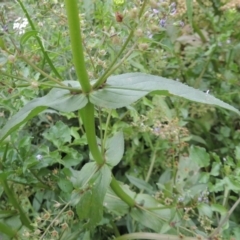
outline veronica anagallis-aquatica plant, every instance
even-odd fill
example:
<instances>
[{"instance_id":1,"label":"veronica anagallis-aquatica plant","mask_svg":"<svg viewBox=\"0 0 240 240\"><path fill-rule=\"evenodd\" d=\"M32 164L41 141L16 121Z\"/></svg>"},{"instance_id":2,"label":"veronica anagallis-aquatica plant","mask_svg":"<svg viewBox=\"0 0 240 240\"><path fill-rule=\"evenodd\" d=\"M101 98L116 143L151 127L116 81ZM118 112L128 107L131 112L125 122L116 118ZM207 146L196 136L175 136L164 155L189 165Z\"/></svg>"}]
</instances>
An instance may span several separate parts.
<instances>
[{"instance_id":1,"label":"veronica anagallis-aquatica plant","mask_svg":"<svg viewBox=\"0 0 240 240\"><path fill-rule=\"evenodd\" d=\"M51 108L63 112L68 112L77 111L85 130L90 154L93 161L85 164L81 170L73 172L72 181L75 189L72 194L72 199L69 204L76 206L77 213L80 219L88 219L88 225L92 227L102 220L104 200L108 189L111 188L112 191L127 208L131 208L131 215L136 221L142 213L146 219L145 225L157 231L158 228L156 219L151 220L153 211L149 210L145 205L141 204L141 200L147 197L140 194L136 197L117 181L112 173L111 169L120 162L124 153L124 137L122 132L119 132L112 137L102 142L100 147L97 139L94 113L96 107L112 109L120 108L128 106L141 98L151 92L161 95L169 96L174 95L196 102L213 105L233 111L238 114L240 114L238 110L226 103L210 95L176 81L157 76L141 73L127 73L119 75L112 75L115 69L122 63L121 56L133 36L134 30L132 30L116 57L100 78L90 82L85 63L78 9L77 0L65 0L65 6L68 20L69 34L71 42L73 61L77 77L76 81L65 80L61 81L50 77L49 80L55 81L48 94L40 98L37 98L27 103L20 111L10 118L4 127L0 130L0 142L4 143L6 138L15 131L22 125L46 109ZM153 213L161 218L159 219L168 221L167 217L172 215L165 211ZM23 223L29 228L29 220L24 217L24 213L20 211ZM138 17L141 18L147 1L145 0L142 5ZM28 20L31 24L31 19L25 10ZM20 56L25 60L28 61L24 56ZM57 72L53 64L54 72ZM22 7L24 9L23 5L18 1ZM8 230L13 235L15 233Z\"/></svg>"}]
</instances>

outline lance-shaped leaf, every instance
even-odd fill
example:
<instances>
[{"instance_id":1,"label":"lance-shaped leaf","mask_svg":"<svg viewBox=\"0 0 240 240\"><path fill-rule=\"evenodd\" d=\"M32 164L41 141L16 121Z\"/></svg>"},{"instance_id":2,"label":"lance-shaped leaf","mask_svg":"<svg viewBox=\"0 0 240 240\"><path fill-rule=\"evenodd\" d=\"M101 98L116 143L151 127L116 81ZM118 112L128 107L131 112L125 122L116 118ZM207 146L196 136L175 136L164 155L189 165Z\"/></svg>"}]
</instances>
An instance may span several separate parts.
<instances>
[{"instance_id":1,"label":"lance-shaped leaf","mask_svg":"<svg viewBox=\"0 0 240 240\"><path fill-rule=\"evenodd\" d=\"M209 104L224 108L235 112L240 115L240 113L237 109L226 103L208 94L179 82L161 77L142 73L129 73L110 77L107 82L103 88L92 92L90 95L90 101L94 104L102 107L111 108L120 108L131 104L151 92L156 91L160 94L165 95L173 95L177 96L182 97L189 100L201 103Z\"/></svg>"},{"instance_id":2,"label":"lance-shaped leaf","mask_svg":"<svg viewBox=\"0 0 240 240\"><path fill-rule=\"evenodd\" d=\"M4 140L7 136L17 129L23 124L47 108L52 108L58 110L58 111L69 112L78 110L84 107L87 103L87 97L83 94L72 95L69 90L56 88L53 88L45 97L37 98L29 102L17 113L12 117L0 131L0 141ZM79 83L75 81L63 81L67 84L71 84L74 87L78 87Z\"/></svg>"},{"instance_id":3,"label":"lance-shaped leaf","mask_svg":"<svg viewBox=\"0 0 240 240\"><path fill-rule=\"evenodd\" d=\"M77 204L76 207L77 213L80 219L85 219L87 222L87 226L90 228L94 227L97 223L101 221L103 214L103 203L106 193L111 181L111 172L110 168L106 165L102 166L100 170L96 163L91 162L86 164L77 175L75 171L75 178L76 179L72 178L73 185L78 188L72 195L72 204Z\"/></svg>"},{"instance_id":4,"label":"lance-shaped leaf","mask_svg":"<svg viewBox=\"0 0 240 240\"><path fill-rule=\"evenodd\" d=\"M122 158L124 151L124 137L122 132L118 132L111 138L107 140L106 145L106 160L108 164L112 166L116 166L120 161Z\"/></svg>"}]
</instances>

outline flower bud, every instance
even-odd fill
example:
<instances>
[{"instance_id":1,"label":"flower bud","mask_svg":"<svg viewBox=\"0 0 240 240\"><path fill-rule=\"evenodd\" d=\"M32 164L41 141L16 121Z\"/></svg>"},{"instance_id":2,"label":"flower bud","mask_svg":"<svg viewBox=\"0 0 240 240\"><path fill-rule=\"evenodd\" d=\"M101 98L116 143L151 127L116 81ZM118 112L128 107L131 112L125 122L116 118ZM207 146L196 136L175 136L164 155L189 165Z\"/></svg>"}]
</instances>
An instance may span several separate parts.
<instances>
[{"instance_id":1,"label":"flower bud","mask_svg":"<svg viewBox=\"0 0 240 240\"><path fill-rule=\"evenodd\" d=\"M149 3L151 7L156 9L157 7L158 9L159 5L155 0L150 0L150 2Z\"/></svg>"},{"instance_id":2,"label":"flower bud","mask_svg":"<svg viewBox=\"0 0 240 240\"><path fill-rule=\"evenodd\" d=\"M32 81L31 83L31 87L34 88L38 88L39 86L38 82L36 81Z\"/></svg>"},{"instance_id":3,"label":"flower bud","mask_svg":"<svg viewBox=\"0 0 240 240\"><path fill-rule=\"evenodd\" d=\"M136 19L138 15L138 9L136 8L131 9L128 13L130 18L132 19Z\"/></svg>"},{"instance_id":4,"label":"flower bud","mask_svg":"<svg viewBox=\"0 0 240 240\"><path fill-rule=\"evenodd\" d=\"M146 43L140 43L138 46L139 50L144 51L146 51L148 49L149 45Z\"/></svg>"},{"instance_id":5,"label":"flower bud","mask_svg":"<svg viewBox=\"0 0 240 240\"><path fill-rule=\"evenodd\" d=\"M13 55L9 55L8 57L8 61L11 63L14 63L16 59L17 58Z\"/></svg>"},{"instance_id":6,"label":"flower bud","mask_svg":"<svg viewBox=\"0 0 240 240\"><path fill-rule=\"evenodd\" d=\"M141 30L140 28L135 31L135 36L140 37L144 36L143 35L143 33L142 28Z\"/></svg>"}]
</instances>

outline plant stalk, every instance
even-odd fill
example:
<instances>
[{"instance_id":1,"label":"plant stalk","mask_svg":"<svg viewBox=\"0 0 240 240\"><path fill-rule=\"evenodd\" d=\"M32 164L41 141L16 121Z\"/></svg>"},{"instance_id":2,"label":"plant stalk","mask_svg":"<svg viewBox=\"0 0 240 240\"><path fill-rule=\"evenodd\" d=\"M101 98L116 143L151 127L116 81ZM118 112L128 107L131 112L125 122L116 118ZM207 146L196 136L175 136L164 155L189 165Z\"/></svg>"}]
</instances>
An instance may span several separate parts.
<instances>
[{"instance_id":1,"label":"plant stalk","mask_svg":"<svg viewBox=\"0 0 240 240\"><path fill-rule=\"evenodd\" d=\"M65 5L67 13L68 22L70 35L71 45L73 57L73 61L80 84L82 88L83 92L88 94L92 89L87 73L85 65L83 50L80 24L79 22L77 0L65 0ZM89 101L87 105L83 109L79 110L79 115L82 119L86 134L87 138L88 145L93 158L101 167L105 162L104 156L102 155L97 143L96 132L95 133L94 105ZM135 206L135 201L127 194L123 190L115 179L114 176L110 185L112 189L116 194L118 196L131 207ZM127 42L126 43L121 52L126 48ZM113 61L112 66L116 63ZM131 38L128 38L129 42ZM133 36L133 30L132 33ZM117 61L117 59L114 60Z\"/></svg>"},{"instance_id":2,"label":"plant stalk","mask_svg":"<svg viewBox=\"0 0 240 240\"><path fill-rule=\"evenodd\" d=\"M82 88L83 92L88 93L91 91L91 85L89 81L88 75L86 70L84 57L81 32L80 23L78 12L78 8L77 1L75 0L65 0L65 7L66 9L68 22L71 45L73 57L73 61L78 79Z\"/></svg>"},{"instance_id":3,"label":"plant stalk","mask_svg":"<svg viewBox=\"0 0 240 240\"><path fill-rule=\"evenodd\" d=\"M103 165L105 161L98 147L96 136L95 128L94 113L94 106L93 104L89 102L84 108L79 111L81 117L83 121L84 126L87 138L88 145L93 158L99 165Z\"/></svg>"},{"instance_id":4,"label":"plant stalk","mask_svg":"<svg viewBox=\"0 0 240 240\"><path fill-rule=\"evenodd\" d=\"M99 87L104 83L106 82L107 76L108 78L110 71L112 74L112 69L115 65L116 63L119 59L122 54L127 47L129 43L132 39L134 35L134 32L138 24L135 24L135 25L130 32L130 33L122 47L110 65L103 75L97 80L93 86L94 89ZM148 1L149 0L144 0L144 1L141 8L140 9L138 17L140 19L142 16L145 8ZM121 63L122 65L122 62ZM114 69L115 71L115 68Z\"/></svg>"},{"instance_id":5,"label":"plant stalk","mask_svg":"<svg viewBox=\"0 0 240 240\"><path fill-rule=\"evenodd\" d=\"M120 186L118 182L117 181L114 176L112 176L112 180L110 184L111 187L114 192L117 196L131 207L134 207L136 204L133 198L132 198L127 194L126 194Z\"/></svg>"},{"instance_id":6,"label":"plant stalk","mask_svg":"<svg viewBox=\"0 0 240 240\"><path fill-rule=\"evenodd\" d=\"M46 59L49 65L56 76L61 79L61 76L56 69L53 64L46 51L45 50L41 40L39 36L37 34L35 37L40 47L45 59ZM32 20L31 19L30 15L28 14L27 10L24 5L21 1L22 0L17 0L17 1L21 7L32 29L32 30L36 31L36 29Z\"/></svg>"}]
</instances>

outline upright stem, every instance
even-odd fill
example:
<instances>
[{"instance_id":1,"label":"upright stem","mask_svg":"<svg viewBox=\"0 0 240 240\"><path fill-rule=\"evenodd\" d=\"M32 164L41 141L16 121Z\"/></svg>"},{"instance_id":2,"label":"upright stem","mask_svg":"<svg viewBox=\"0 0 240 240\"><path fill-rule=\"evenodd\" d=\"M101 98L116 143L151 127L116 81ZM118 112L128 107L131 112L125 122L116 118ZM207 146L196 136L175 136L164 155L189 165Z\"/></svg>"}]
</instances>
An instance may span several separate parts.
<instances>
[{"instance_id":1,"label":"upright stem","mask_svg":"<svg viewBox=\"0 0 240 240\"><path fill-rule=\"evenodd\" d=\"M137 24L135 24L135 25L130 32L130 33L122 47L118 53L113 60L108 68L100 78L94 83L93 88L95 89L102 85L106 80L109 75L109 72L112 72L112 69L116 63L120 58L120 57L124 51L127 47L127 46L132 39L133 35L134 37L134 32L137 26ZM144 0L144 1L141 7L139 12L138 16L139 20L143 14L145 8L147 4L148 0Z\"/></svg>"},{"instance_id":2,"label":"upright stem","mask_svg":"<svg viewBox=\"0 0 240 240\"><path fill-rule=\"evenodd\" d=\"M65 0L65 3L68 21L69 30L71 43L73 59L73 62L75 66L77 76L83 91L83 92L88 93L91 91L91 87L86 69L83 51L82 40L81 32L79 19L78 10L77 0Z\"/></svg>"},{"instance_id":3,"label":"upright stem","mask_svg":"<svg viewBox=\"0 0 240 240\"><path fill-rule=\"evenodd\" d=\"M82 88L82 91L87 94L91 92L92 88L88 77L85 65L82 42L81 32L78 14L77 0L65 0L65 4L67 13L68 22L70 35L72 52L73 56L73 60L78 78ZM88 145L91 153L94 159L100 166L104 164L105 160L98 146L97 141L95 129L94 109L94 105L89 101L87 105L83 109L79 110L79 116L82 119L86 134L87 138ZM127 194L126 194L112 175L112 180L110 185L112 189L116 194L118 196L131 207L135 206L135 201Z\"/></svg>"},{"instance_id":4,"label":"upright stem","mask_svg":"<svg viewBox=\"0 0 240 240\"><path fill-rule=\"evenodd\" d=\"M221 221L216 229L209 235L209 239L214 239L214 236L218 234L221 230L224 225L229 219L234 210L235 210L240 203L240 196L238 199L228 212L227 212L225 216Z\"/></svg>"},{"instance_id":5,"label":"upright stem","mask_svg":"<svg viewBox=\"0 0 240 240\"><path fill-rule=\"evenodd\" d=\"M60 79L61 79L61 75L60 75L49 57L47 53L47 51L45 51L44 47L40 38L37 34L35 37L39 45L44 56L44 57L48 63L50 67L56 76ZM17 0L17 1L20 5L25 14L26 18L27 18L30 25L32 29L32 30L36 31L36 29L32 20L30 16L27 11L27 10L21 0Z\"/></svg>"},{"instance_id":6,"label":"upright stem","mask_svg":"<svg viewBox=\"0 0 240 240\"><path fill-rule=\"evenodd\" d=\"M95 126L94 117L94 105L90 102L79 112L84 124L86 134L87 138L88 145L91 153L95 161L100 165L104 164L105 161L98 147L97 141L96 138Z\"/></svg>"}]
</instances>

